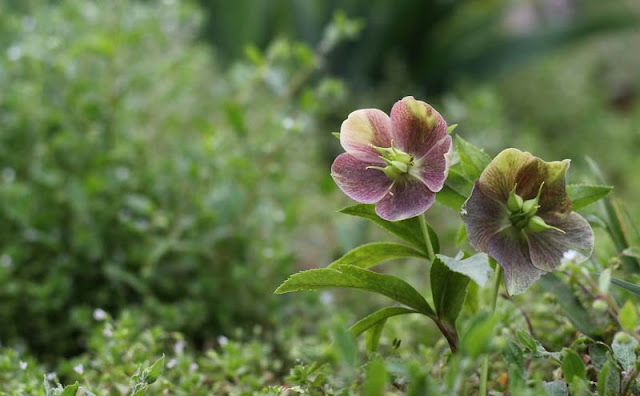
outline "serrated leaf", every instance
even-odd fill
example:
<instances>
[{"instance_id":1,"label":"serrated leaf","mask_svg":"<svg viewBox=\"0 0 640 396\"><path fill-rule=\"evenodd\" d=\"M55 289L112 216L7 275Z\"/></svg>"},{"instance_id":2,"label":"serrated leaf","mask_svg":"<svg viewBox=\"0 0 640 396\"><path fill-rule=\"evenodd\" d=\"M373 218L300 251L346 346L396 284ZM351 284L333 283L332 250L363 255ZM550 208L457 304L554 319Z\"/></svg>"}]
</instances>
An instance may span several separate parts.
<instances>
[{"instance_id":1,"label":"serrated leaf","mask_svg":"<svg viewBox=\"0 0 640 396\"><path fill-rule=\"evenodd\" d=\"M570 288L553 273L548 273L540 278L538 282L546 291L554 294L557 298L557 302L564 312L569 320L583 333L595 339L599 333L599 327L594 324L592 318L577 299Z\"/></svg>"},{"instance_id":2,"label":"serrated leaf","mask_svg":"<svg viewBox=\"0 0 640 396\"><path fill-rule=\"evenodd\" d=\"M152 366L147 369L146 382L148 384L152 384L164 373L164 367L165 357L164 355L154 362Z\"/></svg>"},{"instance_id":3,"label":"serrated leaf","mask_svg":"<svg viewBox=\"0 0 640 396\"><path fill-rule=\"evenodd\" d=\"M638 324L638 316L635 307L635 305L628 299L620 310L618 316L619 321L623 329L628 332L633 332Z\"/></svg>"},{"instance_id":4,"label":"serrated leaf","mask_svg":"<svg viewBox=\"0 0 640 396\"><path fill-rule=\"evenodd\" d=\"M477 254L462 260L438 254L437 258L452 271L462 274L466 276L482 287L486 286L487 281L492 277L493 271L489 264L488 257L485 253L479 253Z\"/></svg>"},{"instance_id":5,"label":"serrated leaf","mask_svg":"<svg viewBox=\"0 0 640 396\"><path fill-rule=\"evenodd\" d=\"M350 333L355 337L356 337L374 326L381 321L385 321L389 318L395 316L407 314L420 313L417 311L402 307L385 307L365 317L357 322L349 328Z\"/></svg>"},{"instance_id":6,"label":"serrated leaf","mask_svg":"<svg viewBox=\"0 0 640 396\"><path fill-rule=\"evenodd\" d=\"M579 210L607 196L613 188L613 186L584 184L570 184L566 186L567 193L572 203L572 210Z\"/></svg>"},{"instance_id":7,"label":"serrated leaf","mask_svg":"<svg viewBox=\"0 0 640 396\"><path fill-rule=\"evenodd\" d=\"M75 384L69 385L65 387L60 395L61 396L75 396L79 388L79 384L77 381Z\"/></svg>"},{"instance_id":8,"label":"serrated leaf","mask_svg":"<svg viewBox=\"0 0 640 396\"><path fill-rule=\"evenodd\" d=\"M279 294L296 291L332 288L351 288L365 290L383 295L412 308L426 315L434 317L435 313L421 294L406 282L392 275L380 274L353 266L341 265L334 268L314 269L301 272L293 275L282 284L274 293Z\"/></svg>"},{"instance_id":9,"label":"serrated leaf","mask_svg":"<svg viewBox=\"0 0 640 396\"><path fill-rule=\"evenodd\" d=\"M334 268L340 265L351 265L363 268L370 268L378 264L391 259L406 257L411 257L426 258L425 254L411 247L395 243L379 242L374 242L357 247L345 254L344 256L330 264L327 268Z\"/></svg>"},{"instance_id":10,"label":"serrated leaf","mask_svg":"<svg viewBox=\"0 0 640 396\"><path fill-rule=\"evenodd\" d=\"M467 291L469 281L468 277L460 273L452 271L448 266L444 264L439 255L432 263L430 274L430 279L433 298L436 313L440 319L450 324L452 328L455 328L455 322L463 306Z\"/></svg>"},{"instance_id":11,"label":"serrated leaf","mask_svg":"<svg viewBox=\"0 0 640 396\"><path fill-rule=\"evenodd\" d=\"M372 221L376 224L400 238L408 242L425 254L425 243L418 217L414 217L409 219L393 222L382 219L377 215L373 204L358 204L342 209L338 212L367 219ZM429 232L435 253L439 252L439 245L436 234L430 226Z\"/></svg>"},{"instance_id":12,"label":"serrated leaf","mask_svg":"<svg viewBox=\"0 0 640 396\"><path fill-rule=\"evenodd\" d=\"M574 351L565 347L562 352L562 369L565 380L569 383L573 382L574 376L584 380L586 373L586 367L581 357Z\"/></svg>"},{"instance_id":13,"label":"serrated leaf","mask_svg":"<svg viewBox=\"0 0 640 396\"><path fill-rule=\"evenodd\" d=\"M474 180L479 178L482 172L491 161L491 157L482 150L470 143L466 141L457 134L455 137L455 143L462 168L469 179Z\"/></svg>"}]
</instances>

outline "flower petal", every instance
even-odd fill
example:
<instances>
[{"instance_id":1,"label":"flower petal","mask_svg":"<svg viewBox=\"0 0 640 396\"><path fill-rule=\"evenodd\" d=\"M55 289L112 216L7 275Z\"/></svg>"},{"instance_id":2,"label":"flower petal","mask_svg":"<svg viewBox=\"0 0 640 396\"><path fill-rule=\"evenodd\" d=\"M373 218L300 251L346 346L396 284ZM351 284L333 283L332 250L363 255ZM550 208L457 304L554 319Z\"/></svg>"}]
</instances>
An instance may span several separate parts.
<instances>
[{"instance_id":1,"label":"flower petal","mask_svg":"<svg viewBox=\"0 0 640 396\"><path fill-rule=\"evenodd\" d=\"M386 195L391 187L392 181L382 171L375 169L367 169L368 166L380 166L382 162L363 161L348 153L343 153L338 156L331 167L331 174L335 182L344 193L356 201L363 203L376 203Z\"/></svg>"},{"instance_id":2,"label":"flower petal","mask_svg":"<svg viewBox=\"0 0 640 396\"><path fill-rule=\"evenodd\" d=\"M423 157L416 161L415 165L412 169L412 173L415 172L420 179L424 182L431 191L436 192L440 191L443 187L448 174L448 170L450 163L450 159L452 147L452 138L447 134L430 149Z\"/></svg>"},{"instance_id":3,"label":"flower petal","mask_svg":"<svg viewBox=\"0 0 640 396\"><path fill-rule=\"evenodd\" d=\"M572 212L565 216L548 216L544 219L547 223L564 231L564 234L558 231L551 229L536 233L529 233L528 236L530 257L534 265L538 268L545 271L552 271L560 265L564 254L570 251L575 251L575 261L580 263L589 258L592 253L594 244L594 236L590 225L584 218L575 212Z\"/></svg>"},{"instance_id":4,"label":"flower petal","mask_svg":"<svg viewBox=\"0 0 640 396\"><path fill-rule=\"evenodd\" d=\"M504 271L505 284L507 291L510 295L515 295L523 292L541 276L544 272L533 266L528 254L526 240L520 235L518 231L511 227L500 232L492 237L488 245L489 249L488 254L495 259Z\"/></svg>"},{"instance_id":5,"label":"flower petal","mask_svg":"<svg viewBox=\"0 0 640 396\"><path fill-rule=\"evenodd\" d=\"M505 206L490 198L484 193L481 185L476 181L470 196L463 206L462 213L462 218L465 224L470 243L476 251L488 252L488 247L490 239L501 230L511 225L508 210Z\"/></svg>"},{"instance_id":6,"label":"flower petal","mask_svg":"<svg viewBox=\"0 0 640 396\"><path fill-rule=\"evenodd\" d=\"M395 145L400 149L412 155L416 158L422 158L425 154L448 134L446 122L438 112L425 102L415 100L413 97L409 96L395 103L391 111L392 132Z\"/></svg>"},{"instance_id":7,"label":"flower petal","mask_svg":"<svg viewBox=\"0 0 640 396\"><path fill-rule=\"evenodd\" d=\"M362 160L376 160L380 155L370 146L382 147L386 148L391 146L392 132L391 121L388 115L382 111L377 109L361 109L350 113L347 119L342 123L340 133L340 141L345 151Z\"/></svg>"},{"instance_id":8,"label":"flower petal","mask_svg":"<svg viewBox=\"0 0 640 396\"><path fill-rule=\"evenodd\" d=\"M376 213L382 218L386 220L393 221L401 220L417 216L423 213L432 205L435 200L435 193L429 190L427 186L421 181L412 177L407 177L406 179L396 181L389 192L376 206Z\"/></svg>"},{"instance_id":9,"label":"flower petal","mask_svg":"<svg viewBox=\"0 0 640 396\"><path fill-rule=\"evenodd\" d=\"M488 196L501 202L507 202L509 194L513 187L517 185L516 193L525 200L533 198L537 195L540 185L545 182L539 202L540 208L538 213L543 214L548 212L569 213L571 208L565 185L565 177L570 160L546 162L530 153L511 148L503 151L495 157L483 172L480 178L480 182Z\"/></svg>"}]
</instances>

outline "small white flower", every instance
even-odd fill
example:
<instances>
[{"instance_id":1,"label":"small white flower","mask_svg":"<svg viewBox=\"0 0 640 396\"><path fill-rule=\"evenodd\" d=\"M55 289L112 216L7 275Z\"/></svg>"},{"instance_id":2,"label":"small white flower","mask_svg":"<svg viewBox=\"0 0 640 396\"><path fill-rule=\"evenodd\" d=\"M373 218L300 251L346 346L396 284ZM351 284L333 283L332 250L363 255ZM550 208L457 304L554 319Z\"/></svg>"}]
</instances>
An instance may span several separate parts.
<instances>
[{"instance_id":1,"label":"small white flower","mask_svg":"<svg viewBox=\"0 0 640 396\"><path fill-rule=\"evenodd\" d=\"M102 333L104 337L111 338L113 336L113 332L111 328L112 327L106 327L104 328Z\"/></svg>"},{"instance_id":2,"label":"small white flower","mask_svg":"<svg viewBox=\"0 0 640 396\"><path fill-rule=\"evenodd\" d=\"M285 117L282 122L282 126L286 129L291 129L295 125L295 121L291 118L289 117Z\"/></svg>"},{"instance_id":3,"label":"small white flower","mask_svg":"<svg viewBox=\"0 0 640 396\"><path fill-rule=\"evenodd\" d=\"M182 355L186 346L186 344L184 340L179 340L175 343L174 347L174 351L176 355Z\"/></svg>"},{"instance_id":4,"label":"small white flower","mask_svg":"<svg viewBox=\"0 0 640 396\"><path fill-rule=\"evenodd\" d=\"M190 367L189 368L190 371L192 372L196 371L199 367L197 363L191 363Z\"/></svg>"},{"instance_id":5,"label":"small white flower","mask_svg":"<svg viewBox=\"0 0 640 396\"><path fill-rule=\"evenodd\" d=\"M576 259L577 255L577 252L574 250L569 250L563 253L563 258L566 260L572 261L572 260Z\"/></svg>"},{"instance_id":6,"label":"small white flower","mask_svg":"<svg viewBox=\"0 0 640 396\"><path fill-rule=\"evenodd\" d=\"M171 359L170 359L166 366L169 370L170 369L174 367L178 364L178 360L174 358L173 358Z\"/></svg>"},{"instance_id":7,"label":"small white flower","mask_svg":"<svg viewBox=\"0 0 640 396\"><path fill-rule=\"evenodd\" d=\"M320 301L325 305L331 305L333 301L333 296L330 292L324 291L326 292L322 292L320 296Z\"/></svg>"},{"instance_id":8,"label":"small white flower","mask_svg":"<svg viewBox=\"0 0 640 396\"><path fill-rule=\"evenodd\" d=\"M93 311L93 318L97 321L102 321L106 319L107 319L108 315L103 309L99 308L98 308Z\"/></svg>"},{"instance_id":9,"label":"small white flower","mask_svg":"<svg viewBox=\"0 0 640 396\"><path fill-rule=\"evenodd\" d=\"M75 366L74 365L73 369L75 372L82 375L84 371L84 368L82 364L79 364Z\"/></svg>"},{"instance_id":10,"label":"small white flower","mask_svg":"<svg viewBox=\"0 0 640 396\"><path fill-rule=\"evenodd\" d=\"M25 370L27 368L28 364L27 362L21 361L19 362L19 366L21 370Z\"/></svg>"},{"instance_id":11,"label":"small white flower","mask_svg":"<svg viewBox=\"0 0 640 396\"><path fill-rule=\"evenodd\" d=\"M55 372L51 372L46 374L46 378L48 381L52 381L57 377L57 373Z\"/></svg>"},{"instance_id":12,"label":"small white flower","mask_svg":"<svg viewBox=\"0 0 640 396\"><path fill-rule=\"evenodd\" d=\"M218 344L223 347L227 345L229 341L228 338L223 335L222 335L217 338L217 340Z\"/></svg>"}]
</instances>

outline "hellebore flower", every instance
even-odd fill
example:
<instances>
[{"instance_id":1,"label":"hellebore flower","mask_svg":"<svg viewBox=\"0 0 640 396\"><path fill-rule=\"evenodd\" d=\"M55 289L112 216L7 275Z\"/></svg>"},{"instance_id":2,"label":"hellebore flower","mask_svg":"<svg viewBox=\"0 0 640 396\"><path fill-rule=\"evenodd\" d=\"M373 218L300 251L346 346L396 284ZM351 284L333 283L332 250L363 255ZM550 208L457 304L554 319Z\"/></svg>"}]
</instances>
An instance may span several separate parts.
<instances>
[{"instance_id":1,"label":"hellebore flower","mask_svg":"<svg viewBox=\"0 0 640 396\"><path fill-rule=\"evenodd\" d=\"M585 260L592 254L594 241L593 232L586 219L571 210L571 204L566 191L565 176L570 160L546 162L528 153L513 149L506 149L493 159L475 183L471 194L461 210L471 245L477 250L488 253L504 270L506 288L509 294L518 294L524 291L544 273L552 271L560 265L563 257L570 254L577 263Z\"/></svg>"},{"instance_id":2,"label":"hellebore flower","mask_svg":"<svg viewBox=\"0 0 640 396\"><path fill-rule=\"evenodd\" d=\"M351 198L362 203L376 203L376 213L382 218L391 221L400 220L416 216L426 211L434 202L436 192L442 190L448 171L452 141L448 133L447 124L438 112L429 105L412 97L406 97L394 104L390 117L379 109L363 109L352 112L342 124L340 134L341 145L346 151L335 159L331 169L332 177L343 192Z\"/></svg>"}]
</instances>

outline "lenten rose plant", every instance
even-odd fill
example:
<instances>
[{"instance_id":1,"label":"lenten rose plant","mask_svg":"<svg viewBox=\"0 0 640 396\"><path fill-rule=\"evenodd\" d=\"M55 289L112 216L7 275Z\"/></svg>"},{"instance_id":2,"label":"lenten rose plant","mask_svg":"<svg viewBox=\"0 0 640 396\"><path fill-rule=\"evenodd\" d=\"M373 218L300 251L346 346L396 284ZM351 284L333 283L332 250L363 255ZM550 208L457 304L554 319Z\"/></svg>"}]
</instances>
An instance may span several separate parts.
<instances>
[{"instance_id":1,"label":"lenten rose plant","mask_svg":"<svg viewBox=\"0 0 640 396\"><path fill-rule=\"evenodd\" d=\"M565 177L570 160L546 162L528 153L513 149L507 149L500 153L486 168L474 185L473 190L461 211L471 245L477 250L488 253L503 268L506 288L510 294L518 294L524 291L543 274L554 270L561 264L563 257L569 256L578 263L585 261L592 254L594 242L593 232L588 222L580 215L572 211L571 202L567 194Z\"/></svg>"},{"instance_id":2,"label":"lenten rose plant","mask_svg":"<svg viewBox=\"0 0 640 396\"><path fill-rule=\"evenodd\" d=\"M421 314L432 320L446 340L452 352L472 357L485 352L492 333L486 329L492 324L503 268L507 292L512 295L523 292L543 274L558 268L564 256L579 262L589 257L593 249L593 232L585 219L572 210L572 194L580 208L605 197L611 187L588 185L565 186L565 175L570 161L548 162L515 149L505 150L492 160L489 155L457 135L454 144L450 134L455 126L448 127L444 117L429 104L406 96L394 105L389 116L378 109L364 109L353 111L342 124L339 137L345 152L336 158L331 168L331 175L340 189L359 204L342 209L341 213L367 219L399 238L402 242L373 242L358 246L324 268L303 271L291 276L275 291L279 294L296 291L335 288L351 288L379 294L393 300L395 304L381 308L353 324L348 331L354 336L366 333L367 351L376 353L383 327L390 318L408 314ZM465 237L456 241L460 252L454 257L441 255L438 235L423 215L436 201L461 213L470 245L480 253L465 252ZM429 271L430 301L410 283L392 275L371 270L382 263L401 258L424 260ZM460 338L458 324L472 282L482 289L492 277L494 286L490 302L477 313L477 293L467 307L480 315L464 326L466 333ZM485 355L479 394L486 394L488 360ZM487 337L485 341L476 341L480 333ZM471 343L469 334L475 334ZM493 258L497 263L493 271Z\"/></svg>"}]
</instances>

